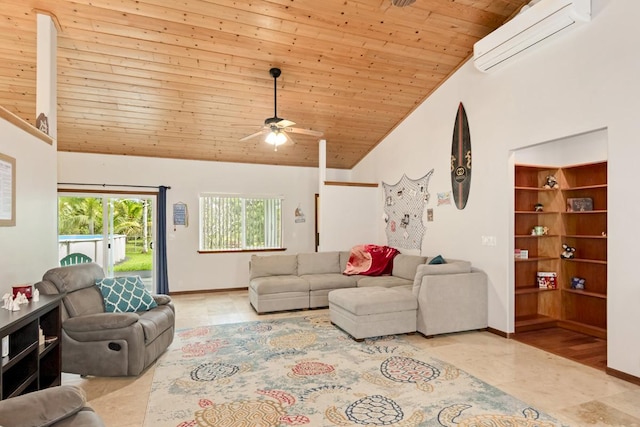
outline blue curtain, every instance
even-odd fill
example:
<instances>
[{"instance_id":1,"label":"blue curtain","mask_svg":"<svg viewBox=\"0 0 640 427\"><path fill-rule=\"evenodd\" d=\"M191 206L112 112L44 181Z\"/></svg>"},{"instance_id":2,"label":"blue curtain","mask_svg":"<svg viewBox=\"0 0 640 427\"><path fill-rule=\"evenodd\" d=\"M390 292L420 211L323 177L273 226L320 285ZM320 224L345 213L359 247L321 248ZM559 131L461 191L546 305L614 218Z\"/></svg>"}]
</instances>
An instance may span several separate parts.
<instances>
[{"instance_id":1,"label":"blue curtain","mask_svg":"<svg viewBox=\"0 0 640 427\"><path fill-rule=\"evenodd\" d=\"M164 186L160 186L158 195L157 206L156 235L157 267L157 294L169 294L169 286L167 264L167 250L166 245L167 241L166 230L166 219L167 215L166 208L167 201L166 192L169 187Z\"/></svg>"}]
</instances>

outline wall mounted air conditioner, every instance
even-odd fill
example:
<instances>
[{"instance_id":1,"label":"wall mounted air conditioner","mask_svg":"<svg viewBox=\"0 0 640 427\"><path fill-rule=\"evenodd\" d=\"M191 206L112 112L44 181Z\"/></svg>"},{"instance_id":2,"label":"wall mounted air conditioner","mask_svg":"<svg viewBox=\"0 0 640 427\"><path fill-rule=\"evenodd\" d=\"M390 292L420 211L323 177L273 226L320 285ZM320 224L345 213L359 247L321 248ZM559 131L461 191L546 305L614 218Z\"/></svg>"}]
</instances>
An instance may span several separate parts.
<instances>
[{"instance_id":1,"label":"wall mounted air conditioner","mask_svg":"<svg viewBox=\"0 0 640 427\"><path fill-rule=\"evenodd\" d=\"M531 2L528 6L524 6L520 13L512 19L482 39L475 43L473 59L475 67L483 72L493 71L510 59L532 48L569 29L576 27L582 23L591 21L591 0L540 0Z\"/></svg>"}]
</instances>

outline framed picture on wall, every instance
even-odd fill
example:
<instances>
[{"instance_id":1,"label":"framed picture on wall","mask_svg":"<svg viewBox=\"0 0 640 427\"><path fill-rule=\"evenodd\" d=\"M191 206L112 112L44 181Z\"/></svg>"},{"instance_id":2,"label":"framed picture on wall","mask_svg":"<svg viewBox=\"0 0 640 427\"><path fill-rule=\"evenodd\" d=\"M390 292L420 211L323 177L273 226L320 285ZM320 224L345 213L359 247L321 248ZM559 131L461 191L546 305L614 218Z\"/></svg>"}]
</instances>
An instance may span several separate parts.
<instances>
[{"instance_id":1,"label":"framed picture on wall","mask_svg":"<svg viewBox=\"0 0 640 427\"><path fill-rule=\"evenodd\" d=\"M16 177L16 163L15 158L0 153L0 226L15 226L16 219L15 217L16 205L15 201Z\"/></svg>"}]
</instances>

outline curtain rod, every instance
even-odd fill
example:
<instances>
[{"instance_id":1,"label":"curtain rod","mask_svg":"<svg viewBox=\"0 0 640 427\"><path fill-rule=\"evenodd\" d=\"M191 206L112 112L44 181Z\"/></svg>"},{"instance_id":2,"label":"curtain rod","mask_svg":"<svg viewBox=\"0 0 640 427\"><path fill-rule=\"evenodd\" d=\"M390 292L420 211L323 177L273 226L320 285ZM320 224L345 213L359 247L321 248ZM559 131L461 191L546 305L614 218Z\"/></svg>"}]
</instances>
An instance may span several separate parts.
<instances>
[{"instance_id":1,"label":"curtain rod","mask_svg":"<svg viewBox=\"0 0 640 427\"><path fill-rule=\"evenodd\" d=\"M155 188L157 189L161 187L164 187L168 189L172 189L171 188L170 186L158 186L136 185L132 185L110 184L102 184L80 183L60 183L60 182L56 184L58 185L62 185L83 186L94 186L111 187L115 187L138 188Z\"/></svg>"}]
</instances>

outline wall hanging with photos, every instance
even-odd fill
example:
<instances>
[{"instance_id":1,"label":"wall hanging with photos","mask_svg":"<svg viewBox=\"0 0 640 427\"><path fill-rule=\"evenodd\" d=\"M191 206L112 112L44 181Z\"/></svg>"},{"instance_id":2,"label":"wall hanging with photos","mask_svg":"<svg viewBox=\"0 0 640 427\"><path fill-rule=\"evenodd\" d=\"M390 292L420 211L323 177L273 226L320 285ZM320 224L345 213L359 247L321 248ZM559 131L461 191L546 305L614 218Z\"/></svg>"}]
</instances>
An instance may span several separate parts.
<instances>
[{"instance_id":1,"label":"wall hanging with photos","mask_svg":"<svg viewBox=\"0 0 640 427\"><path fill-rule=\"evenodd\" d=\"M409 178L405 175L395 184L387 184L383 182L385 200L384 205L387 238L389 246L396 248L421 249L425 227L422 220L425 206L429 200L428 183L434 171L432 168L425 176L415 180Z\"/></svg>"}]
</instances>

